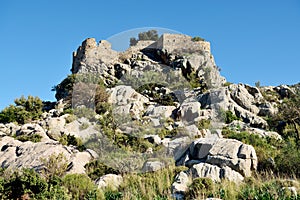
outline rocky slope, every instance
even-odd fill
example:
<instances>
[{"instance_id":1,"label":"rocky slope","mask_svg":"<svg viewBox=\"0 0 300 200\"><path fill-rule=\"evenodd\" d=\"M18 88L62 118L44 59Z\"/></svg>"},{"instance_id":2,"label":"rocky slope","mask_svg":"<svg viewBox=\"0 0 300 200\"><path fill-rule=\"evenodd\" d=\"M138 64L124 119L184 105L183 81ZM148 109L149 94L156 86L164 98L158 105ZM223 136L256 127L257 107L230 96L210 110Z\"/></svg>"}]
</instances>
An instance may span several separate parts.
<instances>
[{"instance_id":1,"label":"rocky slope","mask_svg":"<svg viewBox=\"0 0 300 200\"><path fill-rule=\"evenodd\" d=\"M124 170L123 172L134 171L156 171L173 162L177 165L188 166L188 170L180 172L176 177L172 187L173 194L179 199L183 197L193 179L206 176L216 182L226 179L238 183L250 176L257 168L258 159L254 148L237 140L224 138L222 133L224 129L239 132L246 131L250 134L282 140L282 136L277 132L269 130L268 117L278 114L278 108L284 98L293 96L297 93L296 89L286 86L257 88L244 84L230 84L222 77L211 53L209 43L192 41L190 36L165 34L157 41L141 41L124 52L115 52L107 41L101 41L97 44L94 38L86 39L73 55L72 80L67 78L55 88L58 102L55 108L47 110L40 119L27 124L19 125L12 123L0 125L0 165L6 168L32 168L40 172L44 165L41 158L46 158L53 154L63 153L68 164L67 173L86 173L85 165L91 161L99 159L105 164ZM62 137L71 136L81 139L87 148L81 149L73 145L62 143ZM97 180L99 187L105 186L106 180L111 180L119 185L122 180L121 176L107 175ZM23 142L16 139L21 136L40 135L41 141L34 143L29 141ZM123 159L114 159L112 152L119 153ZM99 79L105 89L99 94ZM64 114L71 109L79 112L71 114Z\"/></svg>"}]
</instances>

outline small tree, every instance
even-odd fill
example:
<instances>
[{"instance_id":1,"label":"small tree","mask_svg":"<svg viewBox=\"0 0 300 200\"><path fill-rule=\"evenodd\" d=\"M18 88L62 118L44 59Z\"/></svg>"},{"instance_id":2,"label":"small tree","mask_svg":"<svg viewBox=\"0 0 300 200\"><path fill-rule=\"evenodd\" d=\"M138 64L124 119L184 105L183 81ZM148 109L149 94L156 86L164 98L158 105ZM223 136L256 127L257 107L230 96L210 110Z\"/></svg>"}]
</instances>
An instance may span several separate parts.
<instances>
[{"instance_id":1,"label":"small tree","mask_svg":"<svg viewBox=\"0 0 300 200\"><path fill-rule=\"evenodd\" d=\"M60 154L54 154L50 155L50 157L46 159L47 158L41 158L41 162L43 163L44 167L42 173L47 180L51 180L56 177L62 177L66 173L68 165L67 160L64 154L62 153L58 153Z\"/></svg>"},{"instance_id":2,"label":"small tree","mask_svg":"<svg viewBox=\"0 0 300 200\"><path fill-rule=\"evenodd\" d=\"M15 100L15 105L11 105L0 112L0 122L5 123L13 122L17 122L21 124L23 124L30 121L38 119L41 115L42 114L43 104L42 100L38 97L28 96L27 100L24 96L21 97Z\"/></svg>"},{"instance_id":3,"label":"small tree","mask_svg":"<svg viewBox=\"0 0 300 200\"><path fill-rule=\"evenodd\" d=\"M258 82L255 82L255 86L258 88L261 86L260 81L256 81Z\"/></svg>"},{"instance_id":4,"label":"small tree","mask_svg":"<svg viewBox=\"0 0 300 200\"><path fill-rule=\"evenodd\" d=\"M159 37L157 30L151 30L144 32L140 32L138 35L138 39L137 39L134 37L130 38L130 46L132 46L136 45L138 41L143 40L150 40L157 41Z\"/></svg>"}]
</instances>

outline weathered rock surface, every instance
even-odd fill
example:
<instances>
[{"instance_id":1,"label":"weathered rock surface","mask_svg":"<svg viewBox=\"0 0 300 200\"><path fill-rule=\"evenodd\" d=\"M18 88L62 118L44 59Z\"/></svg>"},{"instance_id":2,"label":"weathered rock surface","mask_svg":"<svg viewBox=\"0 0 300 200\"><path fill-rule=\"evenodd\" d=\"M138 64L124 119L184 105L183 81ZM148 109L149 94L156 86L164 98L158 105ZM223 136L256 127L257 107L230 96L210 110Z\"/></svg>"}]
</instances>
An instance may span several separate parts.
<instances>
[{"instance_id":1,"label":"weathered rock surface","mask_svg":"<svg viewBox=\"0 0 300 200\"><path fill-rule=\"evenodd\" d=\"M3 134L3 135L12 136L12 135L17 133L15 132L20 129L20 126L17 125L13 123L2 124L1 122L0 127L0 132L4 133Z\"/></svg>"},{"instance_id":2,"label":"weathered rock surface","mask_svg":"<svg viewBox=\"0 0 300 200\"><path fill-rule=\"evenodd\" d=\"M116 189L121 185L123 181L123 177L121 175L111 174L107 174L103 176L102 176L95 181L95 184L99 187L97 188L102 189L106 187L110 187L112 189Z\"/></svg>"},{"instance_id":3,"label":"weathered rock surface","mask_svg":"<svg viewBox=\"0 0 300 200\"><path fill-rule=\"evenodd\" d=\"M265 110L261 112L266 114L274 111L266 111L264 107L259 107L263 98L260 92L255 88L242 84L237 85L233 84L228 87L223 87L211 90L205 94L199 95L198 100L200 101L202 108L208 108L214 111L211 118L216 119L225 111L230 111L243 120L244 122L249 124L254 127L261 128L266 128L268 125L266 121L257 114L260 113L260 109ZM224 120L219 118L220 121ZM270 108L271 110L274 108Z\"/></svg>"},{"instance_id":4,"label":"weathered rock surface","mask_svg":"<svg viewBox=\"0 0 300 200\"><path fill-rule=\"evenodd\" d=\"M230 128L230 129L235 131L238 132L245 131L249 133L250 134L256 134L260 136L261 137L270 137L274 138L278 140L281 140L282 138L282 136L276 132L274 131L267 131L263 129L255 128L251 127L247 124L243 122L236 120L226 126Z\"/></svg>"},{"instance_id":5,"label":"weathered rock surface","mask_svg":"<svg viewBox=\"0 0 300 200\"><path fill-rule=\"evenodd\" d=\"M41 159L46 159L53 154L58 155L59 153L63 153L69 166L68 173L85 173L85 164L89 162L94 157L88 152L80 152L73 147L64 146L54 141L33 143L29 141L25 142L21 142L10 137L6 136L0 139L0 166L4 168L13 168L11 169L20 168L31 168L36 170L40 170L43 166Z\"/></svg>"},{"instance_id":6,"label":"weathered rock surface","mask_svg":"<svg viewBox=\"0 0 300 200\"><path fill-rule=\"evenodd\" d=\"M173 196L177 199L183 199L186 191L188 190L188 186L192 183L192 179L190 175L183 171L180 172L180 173L175 176L174 183L173 183L171 188Z\"/></svg>"},{"instance_id":7,"label":"weathered rock surface","mask_svg":"<svg viewBox=\"0 0 300 200\"><path fill-rule=\"evenodd\" d=\"M149 105L144 115L147 116L155 118L167 118L172 116L173 112L176 108L175 106L159 106Z\"/></svg>"},{"instance_id":8,"label":"weathered rock surface","mask_svg":"<svg viewBox=\"0 0 300 200\"><path fill-rule=\"evenodd\" d=\"M140 117L145 109L144 104L149 102L149 99L142 95L136 92L132 87L128 86L120 85L122 86L117 86L111 89L110 93L111 93L109 100L109 102L116 106L114 109L114 113L118 115L127 115L132 117L136 119L140 119Z\"/></svg>"},{"instance_id":9,"label":"weathered rock surface","mask_svg":"<svg viewBox=\"0 0 300 200\"><path fill-rule=\"evenodd\" d=\"M146 161L143 166L142 171L143 172L152 172L157 171L165 167L165 164L163 162L159 161Z\"/></svg>"},{"instance_id":10,"label":"weathered rock surface","mask_svg":"<svg viewBox=\"0 0 300 200\"><path fill-rule=\"evenodd\" d=\"M253 147L249 145L244 144L239 141L231 139L213 138L201 138L196 140L192 143L187 151L183 154L181 158L177 160L177 163L182 164L187 164L191 161L195 163L199 162L203 162L207 163L221 167L227 166L236 171L240 173L244 176L251 176L251 170L256 170L257 166L257 158L256 153Z\"/></svg>"},{"instance_id":11,"label":"weathered rock surface","mask_svg":"<svg viewBox=\"0 0 300 200\"><path fill-rule=\"evenodd\" d=\"M226 180L232 181L238 183L244 180L244 178L241 174L236 171L232 170L230 167L226 166L220 167L206 163L201 163L193 165L189 170L189 174L190 172L192 176L194 178L209 178L213 180L215 182L219 182L223 179L228 179Z\"/></svg>"},{"instance_id":12,"label":"weathered rock surface","mask_svg":"<svg viewBox=\"0 0 300 200\"><path fill-rule=\"evenodd\" d=\"M16 136L24 136L37 135L41 136L41 142L44 142L52 140L47 136L47 135L45 131L40 125L36 124L25 124L21 126L19 130L16 131Z\"/></svg>"},{"instance_id":13,"label":"weathered rock surface","mask_svg":"<svg viewBox=\"0 0 300 200\"><path fill-rule=\"evenodd\" d=\"M192 98L193 99L186 99L181 105L179 111L179 115L182 121L187 124L191 124L196 122L196 121L200 120L201 115L202 117L201 110L201 105L199 102Z\"/></svg>"}]
</instances>

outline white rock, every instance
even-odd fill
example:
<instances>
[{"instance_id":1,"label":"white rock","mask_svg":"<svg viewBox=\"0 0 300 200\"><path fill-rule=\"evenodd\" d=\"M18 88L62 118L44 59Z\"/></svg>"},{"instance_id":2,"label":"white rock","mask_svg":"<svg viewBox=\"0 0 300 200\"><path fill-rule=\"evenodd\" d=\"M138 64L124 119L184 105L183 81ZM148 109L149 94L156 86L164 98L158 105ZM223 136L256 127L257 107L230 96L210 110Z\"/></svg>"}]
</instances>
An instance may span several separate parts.
<instances>
[{"instance_id":1,"label":"white rock","mask_svg":"<svg viewBox=\"0 0 300 200\"><path fill-rule=\"evenodd\" d=\"M152 172L157 171L165 167L165 164L159 161L146 161L143 166L142 171L143 172Z\"/></svg>"},{"instance_id":2,"label":"white rock","mask_svg":"<svg viewBox=\"0 0 300 200\"><path fill-rule=\"evenodd\" d=\"M112 189L116 189L121 185L123 181L123 177L121 175L111 174L107 174L103 176L102 176L95 181L95 182L99 189L107 187L111 187Z\"/></svg>"}]
</instances>

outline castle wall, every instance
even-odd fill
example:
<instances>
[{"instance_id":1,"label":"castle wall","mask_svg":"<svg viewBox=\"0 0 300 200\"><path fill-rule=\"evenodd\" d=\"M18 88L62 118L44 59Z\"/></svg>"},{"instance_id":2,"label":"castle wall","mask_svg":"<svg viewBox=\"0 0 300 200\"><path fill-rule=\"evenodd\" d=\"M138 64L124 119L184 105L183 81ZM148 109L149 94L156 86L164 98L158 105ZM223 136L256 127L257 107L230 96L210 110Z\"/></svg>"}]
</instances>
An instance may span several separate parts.
<instances>
[{"instance_id":1,"label":"castle wall","mask_svg":"<svg viewBox=\"0 0 300 200\"><path fill-rule=\"evenodd\" d=\"M192 37L186 35L178 34L163 34L159 39L157 42L157 48L160 49L164 49L168 51L169 52L178 52L176 51L183 52L188 52L205 51L210 52L210 43L206 41L192 41Z\"/></svg>"}]
</instances>

